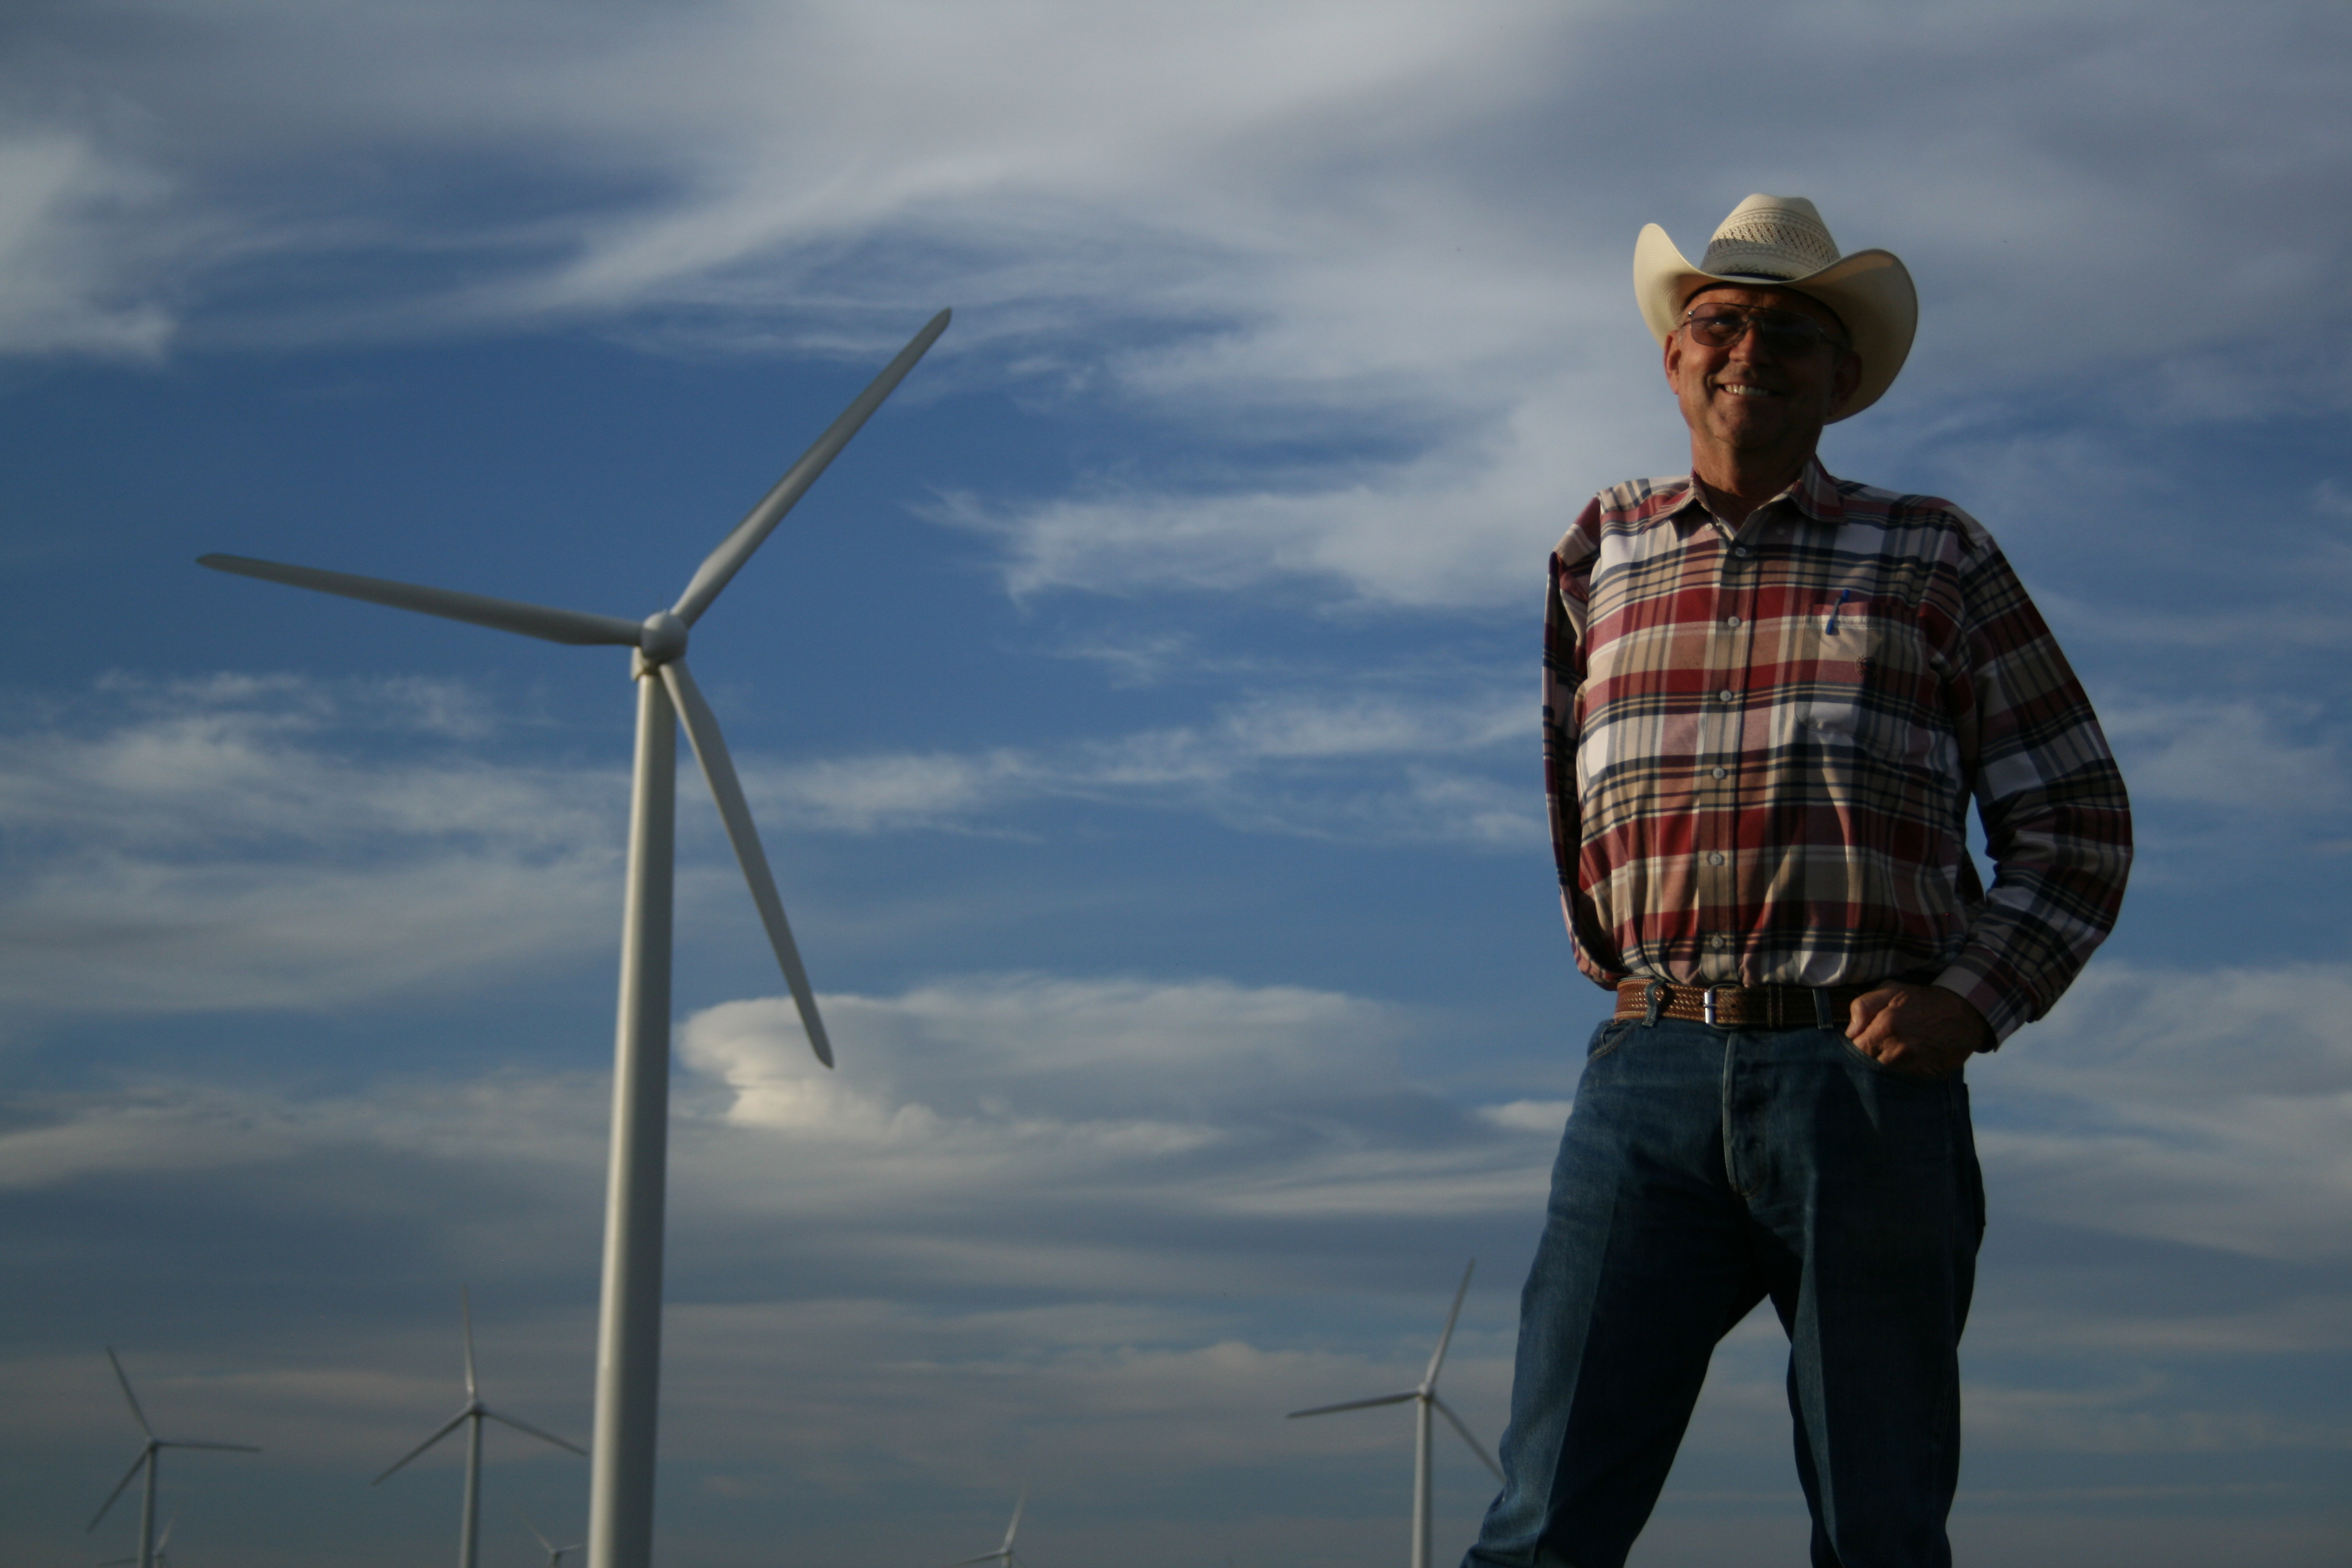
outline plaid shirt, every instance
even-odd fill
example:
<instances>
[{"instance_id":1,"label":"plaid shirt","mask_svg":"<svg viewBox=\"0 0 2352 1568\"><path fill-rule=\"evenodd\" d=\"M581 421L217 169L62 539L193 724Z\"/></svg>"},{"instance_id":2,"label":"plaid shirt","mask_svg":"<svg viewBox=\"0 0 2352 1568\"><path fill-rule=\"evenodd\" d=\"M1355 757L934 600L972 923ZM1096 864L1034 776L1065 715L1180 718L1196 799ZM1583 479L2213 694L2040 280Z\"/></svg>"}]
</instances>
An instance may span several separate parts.
<instances>
[{"instance_id":1,"label":"plaid shirt","mask_svg":"<svg viewBox=\"0 0 2352 1568\"><path fill-rule=\"evenodd\" d=\"M1544 740L1555 848L1579 967L1605 986L1633 975L1687 984L1841 985L1895 977L1935 981L1973 1002L2000 1039L2047 1011L2114 924L2132 854L2128 805L2122 781L2085 695L2008 563L1980 524L1949 502L1833 479L1815 460L1785 493L1733 531L1712 517L1689 478L1628 482L1594 499L1553 554L1545 658ZM1997 876L1988 894L1965 848L1966 810L1974 795Z\"/></svg>"}]
</instances>

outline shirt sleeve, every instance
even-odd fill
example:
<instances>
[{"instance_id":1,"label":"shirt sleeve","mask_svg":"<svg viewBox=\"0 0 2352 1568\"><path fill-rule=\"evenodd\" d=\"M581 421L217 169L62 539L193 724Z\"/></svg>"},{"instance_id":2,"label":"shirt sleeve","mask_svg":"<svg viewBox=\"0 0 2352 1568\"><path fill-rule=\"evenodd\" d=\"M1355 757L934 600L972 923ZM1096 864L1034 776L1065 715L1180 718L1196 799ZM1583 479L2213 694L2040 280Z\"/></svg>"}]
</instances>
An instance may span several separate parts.
<instances>
[{"instance_id":1,"label":"shirt sleeve","mask_svg":"<svg viewBox=\"0 0 2352 1568\"><path fill-rule=\"evenodd\" d=\"M1948 673L1964 768L1980 816L1995 878L1961 951L1935 981L1969 1000L1990 1023L1996 1043L2048 1011L2115 924L2132 858L2132 829L2126 787L2086 695L2008 561L1981 528L1967 519L1969 539L1961 566L1960 666Z\"/></svg>"},{"instance_id":2,"label":"shirt sleeve","mask_svg":"<svg viewBox=\"0 0 2352 1568\"><path fill-rule=\"evenodd\" d=\"M1550 558L1546 606L1542 684L1542 743L1549 821L1564 915L1580 970L1601 986L1613 987L1626 973L1614 946L1601 928L1595 910L1580 886L1581 815L1575 763L1580 731L1578 698L1585 672L1585 635L1589 621L1589 582L1598 543L1601 507L1597 498L1588 505Z\"/></svg>"}]
</instances>

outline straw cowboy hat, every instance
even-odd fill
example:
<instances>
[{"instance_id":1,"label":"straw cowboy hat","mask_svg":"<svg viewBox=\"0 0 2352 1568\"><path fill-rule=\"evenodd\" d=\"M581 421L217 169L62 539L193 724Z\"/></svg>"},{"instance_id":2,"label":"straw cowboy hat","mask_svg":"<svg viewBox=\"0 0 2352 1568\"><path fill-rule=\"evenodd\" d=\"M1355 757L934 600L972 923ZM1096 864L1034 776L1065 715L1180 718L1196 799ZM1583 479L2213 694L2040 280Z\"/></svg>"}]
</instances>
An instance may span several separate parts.
<instances>
[{"instance_id":1,"label":"straw cowboy hat","mask_svg":"<svg viewBox=\"0 0 2352 1568\"><path fill-rule=\"evenodd\" d=\"M1700 265L1692 266L1656 223L1644 226L1637 242L1633 271L1635 292L1645 321L1662 345L1676 328L1689 295L1706 283L1770 284L1800 291L1831 309L1845 325L1863 370L1855 393L1833 418L1848 418L1876 401L1895 378L1909 351L1916 324L1916 297L1910 276L1899 258L1882 248L1842 256L1813 204L1806 198L1752 195L1737 205L1713 236Z\"/></svg>"}]
</instances>

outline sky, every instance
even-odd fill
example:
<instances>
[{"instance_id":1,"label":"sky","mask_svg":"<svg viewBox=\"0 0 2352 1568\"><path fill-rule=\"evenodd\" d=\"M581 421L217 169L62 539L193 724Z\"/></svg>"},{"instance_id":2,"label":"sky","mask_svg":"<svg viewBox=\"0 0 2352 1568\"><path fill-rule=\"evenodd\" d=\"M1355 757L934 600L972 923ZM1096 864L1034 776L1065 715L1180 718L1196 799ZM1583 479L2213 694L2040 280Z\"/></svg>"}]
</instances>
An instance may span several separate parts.
<instances>
[{"instance_id":1,"label":"sky","mask_svg":"<svg viewBox=\"0 0 2352 1568\"><path fill-rule=\"evenodd\" d=\"M461 1405L460 1289L493 1408L587 1440L630 725L625 654L556 647L198 571L219 550L630 616L653 611L888 356L943 305L955 323L695 630L694 668L726 728L835 1040L837 1072L810 1061L699 780L683 779L658 1561L681 1567L939 1564L993 1549L1019 1495L1032 1568L1365 1564L1405 1553L1411 1418L1397 1408L1286 1423L1285 1411L1412 1386L1465 1263L1477 1265L1441 1388L1488 1445L1501 1434L1519 1285L1600 993L1572 968L1544 834L1535 691L1544 552L1595 489L1687 458L1627 276L1640 226L1660 222L1687 254L1751 191L1811 196L1843 247L1896 250L1923 295L1917 347L1885 400L1825 437L1832 472L1961 503L2000 538L2079 668L2131 784L2142 848L2119 929L2055 1012L1969 1069L1991 1217L1964 1357L1967 1448L1953 1536L1964 1561L2071 1568L2340 1564L2352 1551L2352 466L2349 12L2336 3L1284 0L1111 7L1072 0L17 0L0 37L0 1560L82 1565L132 1550L135 1513L83 1529L141 1442L104 1356L114 1346L159 1432L265 1449L165 1455L162 1506L180 1567L431 1562L457 1530L455 1447L368 1484ZM1767 1314L1727 1338L1635 1568L1802 1559L1777 1328ZM484 1565L542 1563L522 1515L563 1543L585 1526L585 1465L496 1427L488 1440ZM1467 1544L1492 1483L1440 1429L1438 1553Z\"/></svg>"}]
</instances>

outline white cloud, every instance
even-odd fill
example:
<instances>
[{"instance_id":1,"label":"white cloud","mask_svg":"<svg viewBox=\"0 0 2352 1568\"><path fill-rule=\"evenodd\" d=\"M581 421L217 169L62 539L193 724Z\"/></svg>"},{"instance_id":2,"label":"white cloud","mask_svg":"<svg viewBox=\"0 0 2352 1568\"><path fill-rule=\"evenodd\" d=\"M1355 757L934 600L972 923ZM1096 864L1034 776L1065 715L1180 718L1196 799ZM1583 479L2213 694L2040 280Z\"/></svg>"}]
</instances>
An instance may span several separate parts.
<instances>
[{"instance_id":1,"label":"white cloud","mask_svg":"<svg viewBox=\"0 0 2352 1568\"><path fill-rule=\"evenodd\" d=\"M1433 1342L1458 1258L1428 1264L1431 1250L1481 1253L1480 1285L1447 1368L1448 1394L1492 1441L1507 1381L1516 1251L1537 1219L1562 1102L1515 1101L1466 1112L1402 1077L1394 1058L1445 1021L1341 993L1213 980L1082 979L1030 974L947 977L893 995L824 996L844 1067L829 1076L811 1061L783 998L733 1001L686 1019L673 1138L666 1449L697 1496L725 1503L815 1485L848 1523L897 1475L961 1487L1110 1487L1139 1466L1198 1487L1230 1467L1316 1467L1396 1452L1402 1424L1290 1427L1281 1411L1411 1385ZM151 1083L125 1094L8 1106L0 1185L64 1202L119 1176L168 1180L186 1201L265 1234L290 1211L364 1218L376 1248L390 1215L433 1237L428 1268L475 1279L477 1313L558 1275L571 1297L561 1310L496 1309L505 1342L485 1355L528 1418L574 1422L589 1351L585 1285L602 1152L600 1074L540 1079L503 1072L454 1086L389 1082L324 1099ZM1974 1075L1998 1201L2089 1232L2264 1256L2343 1258L2347 1046L2312 1018L2352 1017L2352 969L2167 976L2114 970ZM2121 1279L2131 1310L2034 1294L2049 1266L2009 1260L1981 1291L1970 1386L1971 1441L1981 1452L2226 1455L2334 1451L2348 1438L2333 1416L2210 1393L2176 1370L2224 1359L2341 1348L2340 1301L2199 1304L2169 1298L2154 1274ZM316 1426L303 1465L397 1453L445 1401L446 1326L202 1382L159 1367L158 1398L218 1412L231 1435L269 1443ZM1722 1460L1783 1449L1779 1331L1764 1318L1726 1344L1691 1448ZM62 1388L92 1370L29 1357L5 1369L11 1389ZM2028 1376L2000 1358L2060 1356L2065 1378ZM1384 1281L1370 1321L1339 1270ZM2288 1128L2272 1112L2284 1101L2321 1108L2310 1123Z\"/></svg>"},{"instance_id":2,"label":"white cloud","mask_svg":"<svg viewBox=\"0 0 2352 1568\"><path fill-rule=\"evenodd\" d=\"M2135 799L2210 807L2227 811L2241 836L2255 821L2289 833L2315 819L2337 822L2352 797L2352 753L2344 727L2324 702L2266 695L2232 700L2191 696L2111 704L2101 717Z\"/></svg>"},{"instance_id":3,"label":"white cloud","mask_svg":"<svg viewBox=\"0 0 2352 1568\"><path fill-rule=\"evenodd\" d=\"M1480 1114L1497 1126L1516 1131L1556 1136L1564 1126L1573 1102L1567 1100L1518 1100L1481 1109Z\"/></svg>"},{"instance_id":4,"label":"white cloud","mask_svg":"<svg viewBox=\"0 0 2352 1568\"><path fill-rule=\"evenodd\" d=\"M2172 972L2103 961L2093 965L2048 1018L1973 1074L1981 1115L1979 1146L2009 1204L2063 1224L2270 1258L2340 1262L2352 1255L2352 967L2336 964Z\"/></svg>"},{"instance_id":5,"label":"white cloud","mask_svg":"<svg viewBox=\"0 0 2352 1568\"><path fill-rule=\"evenodd\" d=\"M147 171L101 153L84 135L59 129L0 132L0 354L89 354L108 358L152 359L163 353L173 336L173 318L150 269L168 241L153 230L166 221L164 183Z\"/></svg>"},{"instance_id":6,"label":"white cloud","mask_svg":"<svg viewBox=\"0 0 2352 1568\"><path fill-rule=\"evenodd\" d=\"M625 785L617 770L488 765L463 753L417 756L419 743L477 742L491 725L477 697L461 688L413 680L327 686L289 677L224 676L155 684L119 678L100 685L99 722L27 727L0 736L0 826L10 835L12 873L0 899L0 992L18 1012L157 1012L334 1005L428 985L468 984L490 974L571 956L611 941ZM371 732L396 734L411 750L398 762L369 756Z\"/></svg>"},{"instance_id":7,"label":"white cloud","mask_svg":"<svg viewBox=\"0 0 2352 1568\"><path fill-rule=\"evenodd\" d=\"M1639 396L1611 398L1595 374L1520 383L1515 405L1495 410L1493 427L1475 440L1444 440L1409 460L1360 463L1338 481L1326 475L1196 491L1085 494L995 512L965 500L938 509L941 520L996 536L1003 542L1007 585L1017 595L1060 588L1127 595L1163 587L1230 591L1287 576L1323 579L1368 603L1437 609L1538 602L1544 558L1593 490L1622 477L1627 453L1652 453L1646 471L1673 472L1688 459L1676 452L1663 390L1649 408ZM1655 376L1642 363L1638 393L1650 393Z\"/></svg>"},{"instance_id":8,"label":"white cloud","mask_svg":"<svg viewBox=\"0 0 2352 1568\"><path fill-rule=\"evenodd\" d=\"M2179 1393L2157 1374L2142 1374L2120 1383L2090 1388L2011 1387L1979 1383L1968 1394L1969 1442L1993 1448L2129 1455L2229 1453L2302 1448L2341 1449L2352 1447L2352 1422L2288 1416L2252 1403L2235 1409L2180 1408Z\"/></svg>"},{"instance_id":9,"label":"white cloud","mask_svg":"<svg viewBox=\"0 0 2352 1568\"><path fill-rule=\"evenodd\" d=\"M679 1032L680 1059L725 1083L733 1096L724 1117L736 1125L794 1131L816 1127L820 1107L842 1108L820 1135L858 1143L924 1141L932 1152L951 1148L969 1132L1031 1141L1045 1152L1061 1138L1089 1158L1180 1152L1216 1141L1236 1114L1296 1100L1307 1086L1351 1070L1381 1075L1404 1020L1391 1009L1339 994L1292 987L1242 988L1222 981L1067 980L1018 976L934 982L894 998L839 996L825 1003L829 1029L860 1062L835 1079L813 1062L793 1005L783 997L730 1003L692 1015ZM1174 1106L1191 1108L1181 1121L1165 1120Z\"/></svg>"},{"instance_id":10,"label":"white cloud","mask_svg":"<svg viewBox=\"0 0 2352 1568\"><path fill-rule=\"evenodd\" d=\"M692 1014L677 1032L682 1083L673 1162L682 1210L730 1226L778 1218L876 1228L868 1241L831 1245L1045 1254L1087 1278L1121 1264L1095 1241L1058 1234L1051 1215L1244 1215L1299 1225L1335 1215L1497 1215L1537 1202L1550 1137L1524 1137L1509 1114L1491 1127L1402 1076L1396 1054L1431 1023L1392 1005L1300 987L1237 985L1226 981L1088 980L982 975L937 981L888 998L835 993L821 999L843 1067L832 1073L814 1062L788 998L736 1001ZM19 1124L0 1132L0 1187L47 1188L108 1174L185 1174L372 1149L523 1173L541 1164L592 1165L601 1108L593 1074L541 1079L508 1071L447 1088L389 1079L352 1096L293 1100L276 1092L147 1082L111 1095L56 1097L18 1107Z\"/></svg>"}]
</instances>

